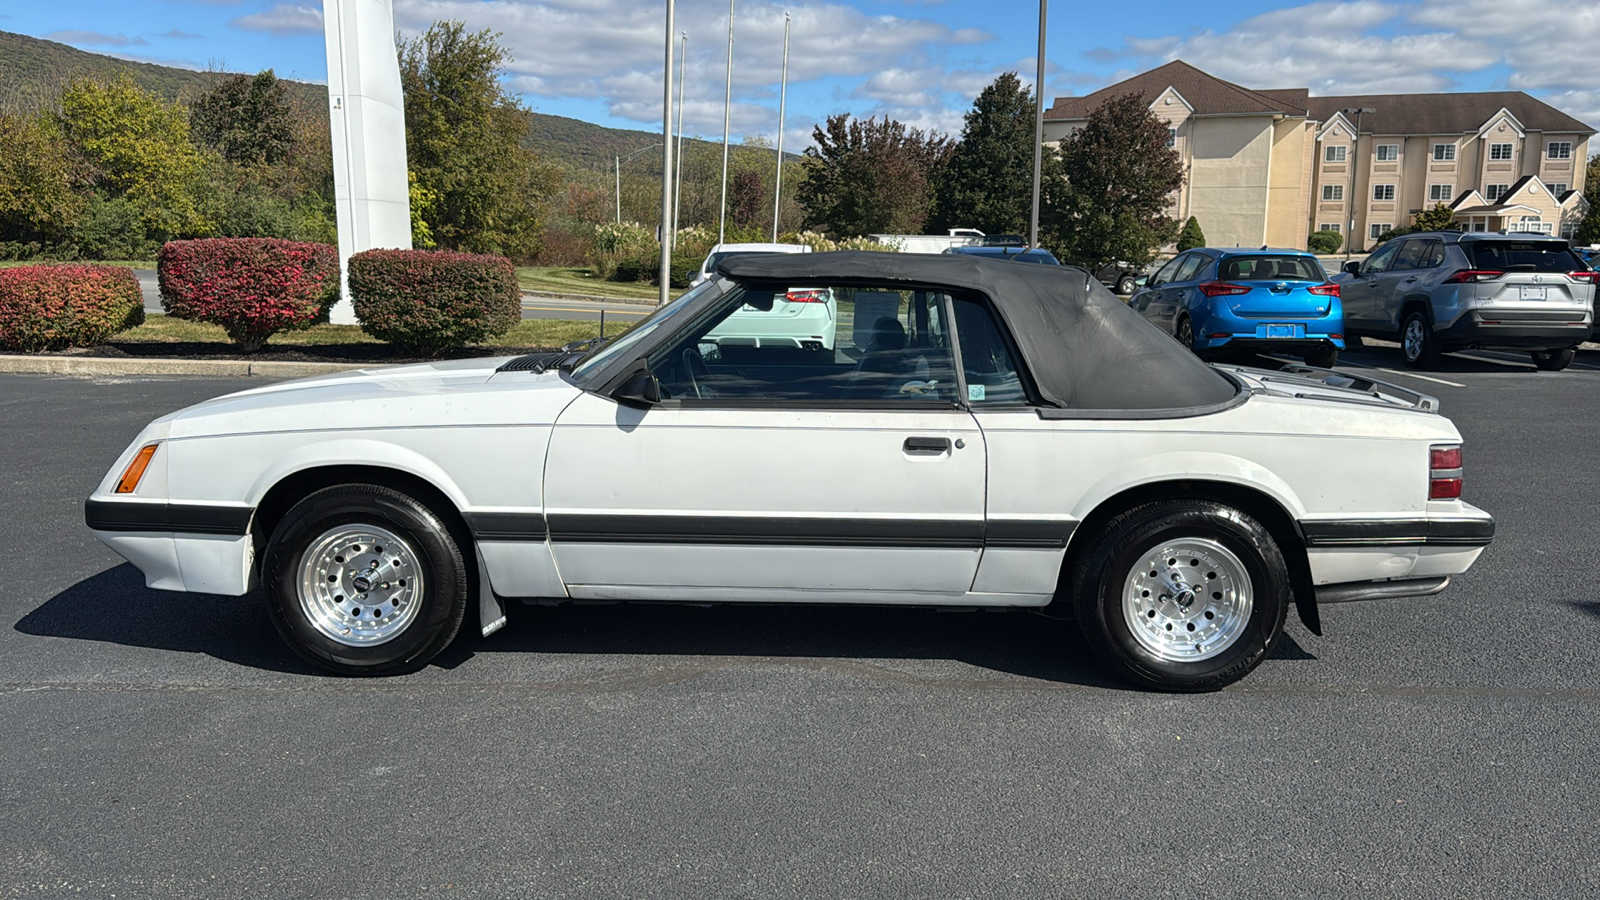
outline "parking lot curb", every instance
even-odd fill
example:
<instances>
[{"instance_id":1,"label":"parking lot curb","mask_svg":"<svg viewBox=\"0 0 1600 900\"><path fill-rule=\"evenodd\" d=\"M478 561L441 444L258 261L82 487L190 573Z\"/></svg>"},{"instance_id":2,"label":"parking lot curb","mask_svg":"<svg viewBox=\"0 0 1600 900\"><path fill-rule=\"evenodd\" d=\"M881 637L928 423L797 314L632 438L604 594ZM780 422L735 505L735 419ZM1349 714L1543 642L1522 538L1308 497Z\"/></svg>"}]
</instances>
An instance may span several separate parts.
<instances>
[{"instance_id":1,"label":"parking lot curb","mask_svg":"<svg viewBox=\"0 0 1600 900\"><path fill-rule=\"evenodd\" d=\"M193 375L215 377L252 377L293 378L313 376L354 369L372 367L364 364L233 360L205 360L52 356L0 355L0 373L93 376Z\"/></svg>"}]
</instances>

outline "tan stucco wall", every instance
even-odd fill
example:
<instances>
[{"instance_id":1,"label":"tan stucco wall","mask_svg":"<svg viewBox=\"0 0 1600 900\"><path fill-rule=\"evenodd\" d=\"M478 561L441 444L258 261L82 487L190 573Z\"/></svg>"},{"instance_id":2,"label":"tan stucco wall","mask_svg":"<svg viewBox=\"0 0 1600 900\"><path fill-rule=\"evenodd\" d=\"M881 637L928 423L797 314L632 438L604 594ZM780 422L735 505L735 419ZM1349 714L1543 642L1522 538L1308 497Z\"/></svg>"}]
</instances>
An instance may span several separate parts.
<instances>
[{"instance_id":1,"label":"tan stucco wall","mask_svg":"<svg viewBox=\"0 0 1600 900\"><path fill-rule=\"evenodd\" d=\"M1264 243L1274 247L1305 249L1309 229L1305 228L1307 199L1309 195L1308 143L1314 144L1314 135L1305 119L1284 119L1273 123L1267 198Z\"/></svg>"},{"instance_id":2,"label":"tan stucco wall","mask_svg":"<svg viewBox=\"0 0 1600 900\"><path fill-rule=\"evenodd\" d=\"M1198 118L1193 123L1189 193L1189 213L1197 218L1211 245L1219 247L1260 246L1266 242L1266 216L1274 130L1271 116Z\"/></svg>"}]
</instances>

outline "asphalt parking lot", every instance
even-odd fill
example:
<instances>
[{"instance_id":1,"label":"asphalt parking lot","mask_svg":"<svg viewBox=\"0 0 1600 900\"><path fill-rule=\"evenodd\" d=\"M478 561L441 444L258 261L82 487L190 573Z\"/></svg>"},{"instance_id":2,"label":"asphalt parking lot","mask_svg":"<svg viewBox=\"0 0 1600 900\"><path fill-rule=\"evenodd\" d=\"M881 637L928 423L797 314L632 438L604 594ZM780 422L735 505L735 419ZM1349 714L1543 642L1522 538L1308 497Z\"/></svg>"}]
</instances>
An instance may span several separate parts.
<instances>
[{"instance_id":1,"label":"asphalt parking lot","mask_svg":"<svg viewBox=\"0 0 1600 900\"><path fill-rule=\"evenodd\" d=\"M1070 624L1031 615L906 610L647 606L523 607L498 635L464 639L420 674L372 682L311 674L272 634L259 599L157 593L81 526L81 500L149 418L250 383L192 379L84 379L0 375L0 574L0 896L262 897L585 896L1579 897L1600 895L1597 774L1600 598L1594 588L1600 352L1585 349L1568 372L1539 373L1519 354L1451 354L1437 371L1410 373L1391 347L1347 352L1340 364L1435 395L1466 436L1466 499L1496 514L1499 536L1473 570L1436 598L1324 607L1322 638L1292 620L1276 654L1242 683L1215 695L1171 696L1132 692L1102 675Z\"/></svg>"}]
</instances>

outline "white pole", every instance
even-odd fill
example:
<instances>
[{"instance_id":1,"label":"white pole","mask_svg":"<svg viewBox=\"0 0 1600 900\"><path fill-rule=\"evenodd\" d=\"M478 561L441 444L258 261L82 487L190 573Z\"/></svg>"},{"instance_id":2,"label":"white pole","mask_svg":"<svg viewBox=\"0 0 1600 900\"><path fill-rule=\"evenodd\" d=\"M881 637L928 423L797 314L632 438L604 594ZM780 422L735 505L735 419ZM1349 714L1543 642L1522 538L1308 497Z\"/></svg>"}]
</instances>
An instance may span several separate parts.
<instances>
[{"instance_id":1,"label":"white pole","mask_svg":"<svg viewBox=\"0 0 1600 900\"><path fill-rule=\"evenodd\" d=\"M781 192L783 157L783 143L785 116L787 68L789 49L790 15L786 11L782 71L780 83L780 111L776 147L777 161L773 223L771 240L776 243L778 239L779 218L781 207Z\"/></svg>"},{"instance_id":2,"label":"white pole","mask_svg":"<svg viewBox=\"0 0 1600 900\"><path fill-rule=\"evenodd\" d=\"M681 188L683 173L683 131L685 75L687 35L685 31L681 36L678 114L678 128L676 154L675 185L673 208L673 222L672 237L674 248L679 228L679 221L681 209Z\"/></svg>"},{"instance_id":3,"label":"white pole","mask_svg":"<svg viewBox=\"0 0 1600 900\"><path fill-rule=\"evenodd\" d=\"M733 58L733 40L734 0L730 0L729 11L725 99L724 131L720 201L719 206L719 223L718 244L724 243L725 237L726 211L731 102L731 78Z\"/></svg>"},{"instance_id":4,"label":"white pole","mask_svg":"<svg viewBox=\"0 0 1600 900\"><path fill-rule=\"evenodd\" d=\"M662 203L659 236L659 286L658 305L665 305L669 299L672 240L671 230L673 219L673 188L672 89L671 66L673 59L672 32L674 28L675 0L667 0L664 41L663 142Z\"/></svg>"},{"instance_id":5,"label":"white pole","mask_svg":"<svg viewBox=\"0 0 1600 900\"><path fill-rule=\"evenodd\" d=\"M620 213L621 209L620 198L620 155L616 155L615 160L616 190L615 191L616 213L616 222L620 225Z\"/></svg>"},{"instance_id":6,"label":"white pole","mask_svg":"<svg viewBox=\"0 0 1600 900\"><path fill-rule=\"evenodd\" d=\"M1036 111L1032 191L1032 205L1030 223L1030 246L1037 247L1039 242L1040 200L1042 171L1044 106L1045 56L1047 8L1047 0L1040 0L1040 14L1038 34L1038 52L1034 90Z\"/></svg>"}]
</instances>

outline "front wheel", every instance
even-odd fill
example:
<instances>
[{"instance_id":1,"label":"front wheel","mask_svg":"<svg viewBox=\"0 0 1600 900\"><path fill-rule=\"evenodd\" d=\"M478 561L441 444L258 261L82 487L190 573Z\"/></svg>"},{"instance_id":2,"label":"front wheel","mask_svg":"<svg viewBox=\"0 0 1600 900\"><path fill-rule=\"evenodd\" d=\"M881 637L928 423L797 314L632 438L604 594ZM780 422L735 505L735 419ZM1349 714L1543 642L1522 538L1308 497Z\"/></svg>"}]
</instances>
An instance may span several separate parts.
<instances>
[{"instance_id":1,"label":"front wheel","mask_svg":"<svg viewBox=\"0 0 1600 900\"><path fill-rule=\"evenodd\" d=\"M1543 371L1561 371L1568 367L1575 358L1576 347L1567 347L1558 349L1531 351L1531 355L1536 368Z\"/></svg>"},{"instance_id":2,"label":"front wheel","mask_svg":"<svg viewBox=\"0 0 1600 900\"><path fill-rule=\"evenodd\" d=\"M1123 275L1117 279L1115 289L1116 293L1123 296L1131 295L1136 289L1135 279L1130 275Z\"/></svg>"},{"instance_id":3,"label":"front wheel","mask_svg":"<svg viewBox=\"0 0 1600 900\"><path fill-rule=\"evenodd\" d=\"M459 547L440 517L418 500L386 486L355 484L323 488L297 503L274 529L262 566L262 581L269 614L278 632L296 653L319 668L345 675L393 675L418 670L452 642L464 618L468 588L466 565Z\"/></svg>"},{"instance_id":4,"label":"front wheel","mask_svg":"<svg viewBox=\"0 0 1600 900\"><path fill-rule=\"evenodd\" d=\"M1072 582L1077 619L1089 643L1102 658L1135 684L1162 690L1192 692L1217 690L1244 677L1264 659L1281 633L1292 592L1283 553L1266 529L1249 515L1224 504L1201 500L1176 500L1144 504L1113 519L1080 562Z\"/></svg>"}]
</instances>

